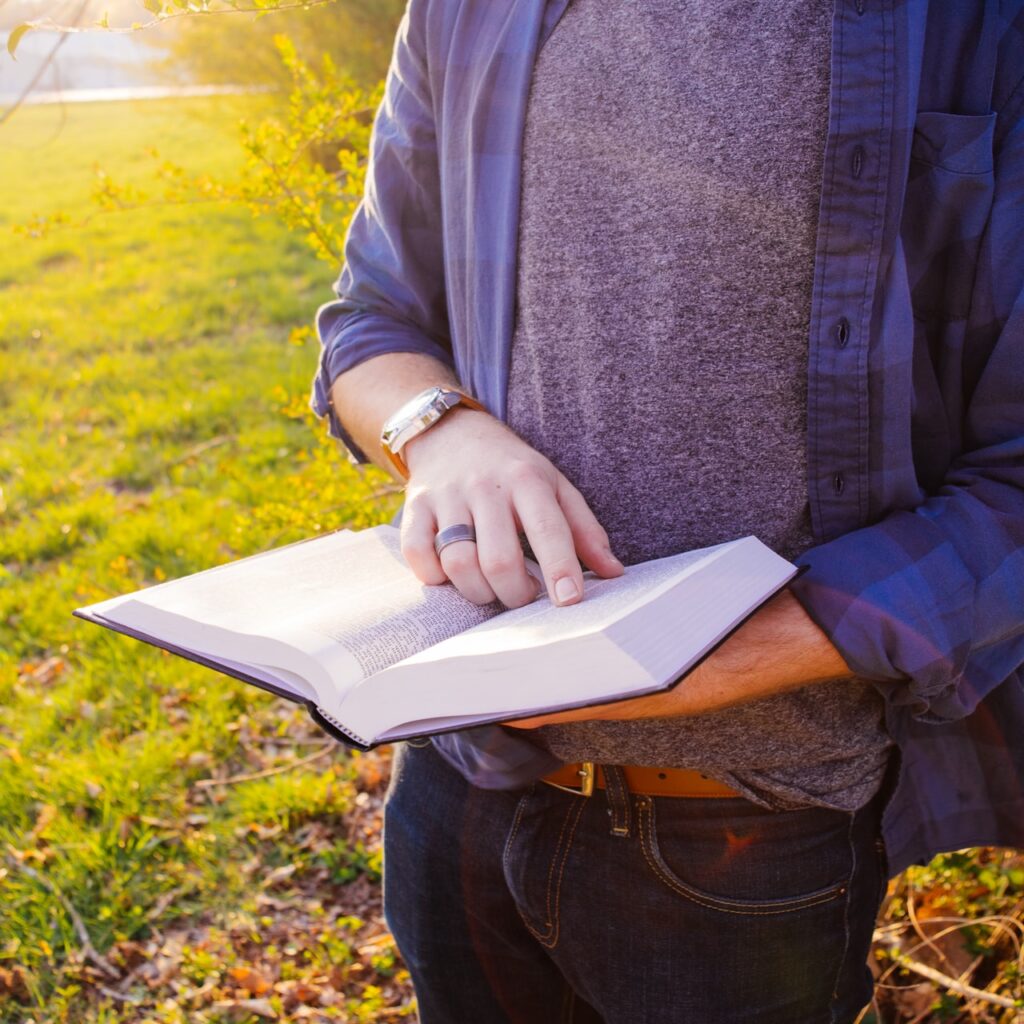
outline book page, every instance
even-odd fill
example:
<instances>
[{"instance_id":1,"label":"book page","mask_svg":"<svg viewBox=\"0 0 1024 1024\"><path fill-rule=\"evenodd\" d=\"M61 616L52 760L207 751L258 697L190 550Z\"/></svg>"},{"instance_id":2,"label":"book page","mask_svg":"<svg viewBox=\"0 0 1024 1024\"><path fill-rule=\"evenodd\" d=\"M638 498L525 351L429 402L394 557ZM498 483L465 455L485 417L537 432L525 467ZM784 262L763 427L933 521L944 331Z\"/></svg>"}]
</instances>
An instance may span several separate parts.
<instances>
[{"instance_id":1,"label":"book page","mask_svg":"<svg viewBox=\"0 0 1024 1024\"><path fill-rule=\"evenodd\" d=\"M380 527L359 535L367 541L347 550L342 568L343 586L334 586L321 602L306 601L300 622L302 631L336 643L358 662L363 676L369 676L425 648L456 635L503 612L500 602L478 607L461 595L451 584L432 586L419 582L401 556L398 531L389 527Z\"/></svg>"},{"instance_id":2,"label":"book page","mask_svg":"<svg viewBox=\"0 0 1024 1024\"><path fill-rule=\"evenodd\" d=\"M340 716L357 735L372 738L406 736L476 721L497 721L545 710L594 704L661 689L673 682L796 572L796 568L751 536L727 544L628 567L621 578L606 580L586 575L584 600L575 606L553 607L545 600L510 612L402 661L350 690L342 702Z\"/></svg>"},{"instance_id":3,"label":"book page","mask_svg":"<svg viewBox=\"0 0 1024 1024\"><path fill-rule=\"evenodd\" d=\"M797 568L753 537L729 545L707 573L700 574L695 587L674 589L666 593L666 599L655 602L641 614L612 624L607 631L609 638L635 658L658 680L677 678L723 638L756 607L793 577ZM679 637L686 637L686 656L682 661Z\"/></svg>"},{"instance_id":4,"label":"book page","mask_svg":"<svg viewBox=\"0 0 1024 1024\"><path fill-rule=\"evenodd\" d=\"M194 648L239 660L239 637L255 647L255 637L283 642L313 658L326 669L336 692L390 665L491 618L503 610L498 602L480 608L463 597L452 585L428 586L417 580L401 556L398 530L385 526L357 533L333 534L219 567L220 571L200 573L128 595L126 600L103 602L102 614L110 619L146 629L156 635L163 623L181 636L181 619L198 624L190 631ZM217 630L231 633L218 651Z\"/></svg>"},{"instance_id":5,"label":"book page","mask_svg":"<svg viewBox=\"0 0 1024 1024\"><path fill-rule=\"evenodd\" d=\"M506 611L498 618L482 624L412 656L409 660L414 663L427 662L454 657L491 654L506 650L529 648L599 632L640 606L654 600L666 589L708 566L730 548L730 543L684 553L627 567L623 575L613 579L603 579L590 573L584 574L584 599L575 605L555 607L545 595L529 605Z\"/></svg>"}]
</instances>

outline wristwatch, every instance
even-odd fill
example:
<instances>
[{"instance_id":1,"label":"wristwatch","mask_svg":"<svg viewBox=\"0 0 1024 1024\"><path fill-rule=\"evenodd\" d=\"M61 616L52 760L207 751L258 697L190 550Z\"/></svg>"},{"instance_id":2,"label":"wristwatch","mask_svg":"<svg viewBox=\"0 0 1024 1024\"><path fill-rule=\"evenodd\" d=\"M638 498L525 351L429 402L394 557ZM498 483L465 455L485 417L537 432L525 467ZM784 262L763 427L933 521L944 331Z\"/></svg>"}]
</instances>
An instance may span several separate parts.
<instances>
[{"instance_id":1,"label":"wristwatch","mask_svg":"<svg viewBox=\"0 0 1024 1024\"><path fill-rule=\"evenodd\" d=\"M409 479L409 469L401 455L402 449L408 442L434 425L449 411L459 405L481 411L486 411L480 403L460 391L434 386L420 393L404 404L385 421L381 436L381 446L388 459L403 478Z\"/></svg>"}]
</instances>

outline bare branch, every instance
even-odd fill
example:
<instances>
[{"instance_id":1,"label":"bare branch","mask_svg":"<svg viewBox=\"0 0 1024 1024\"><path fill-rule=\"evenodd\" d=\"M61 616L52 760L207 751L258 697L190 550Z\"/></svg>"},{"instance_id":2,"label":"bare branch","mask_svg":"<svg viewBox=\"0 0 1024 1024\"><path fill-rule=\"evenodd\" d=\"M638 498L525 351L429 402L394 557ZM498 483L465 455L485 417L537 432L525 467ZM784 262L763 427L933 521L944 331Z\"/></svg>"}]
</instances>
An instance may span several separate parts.
<instances>
[{"instance_id":1,"label":"bare branch","mask_svg":"<svg viewBox=\"0 0 1024 1024\"><path fill-rule=\"evenodd\" d=\"M10 855L5 855L8 864L39 883L58 899L67 913L78 936L82 955L111 978L116 979L120 978L120 973L94 946L88 931L81 917L66 895L49 879L44 875Z\"/></svg>"},{"instance_id":2,"label":"bare branch","mask_svg":"<svg viewBox=\"0 0 1024 1024\"><path fill-rule=\"evenodd\" d=\"M210 778L200 780L194 783L194 788L201 789L236 784L264 778L310 764L336 749L337 743L331 741L310 755L278 766L247 774L233 776L222 779Z\"/></svg>"},{"instance_id":3,"label":"bare branch","mask_svg":"<svg viewBox=\"0 0 1024 1024\"><path fill-rule=\"evenodd\" d=\"M1005 1008L1017 1008L1021 1006L1020 1000L982 990L951 977L929 966L912 959L902 951L898 939L880 932L875 932L875 940L887 946L893 959L898 966L921 976L966 999L976 1000Z\"/></svg>"}]
</instances>

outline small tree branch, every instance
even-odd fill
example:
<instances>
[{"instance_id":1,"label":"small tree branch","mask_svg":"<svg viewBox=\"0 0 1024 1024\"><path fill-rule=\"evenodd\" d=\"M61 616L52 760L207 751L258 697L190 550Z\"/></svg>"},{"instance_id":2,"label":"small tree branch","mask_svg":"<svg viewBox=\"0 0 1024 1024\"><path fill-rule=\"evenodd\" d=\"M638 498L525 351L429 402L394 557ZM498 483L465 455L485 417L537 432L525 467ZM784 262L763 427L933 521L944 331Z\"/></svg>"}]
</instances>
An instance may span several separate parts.
<instances>
[{"instance_id":1,"label":"small tree branch","mask_svg":"<svg viewBox=\"0 0 1024 1024\"><path fill-rule=\"evenodd\" d=\"M953 978L942 972L915 960L903 953L896 938L876 934L876 940L886 945L893 959L898 966L927 979L949 991L968 999L980 1001L1005 1008L1018 1008L1022 1006L1022 1001L982 990Z\"/></svg>"},{"instance_id":2,"label":"small tree branch","mask_svg":"<svg viewBox=\"0 0 1024 1024\"><path fill-rule=\"evenodd\" d=\"M284 178L278 165L268 158L260 154L258 158L270 171L289 204L293 207L301 221L307 229L320 243L328 254L336 261L341 260L342 254L336 251L331 239L325 236L323 229L316 219L309 216L300 198L295 193Z\"/></svg>"},{"instance_id":3,"label":"small tree branch","mask_svg":"<svg viewBox=\"0 0 1024 1024\"><path fill-rule=\"evenodd\" d=\"M310 755L278 766L251 773L233 776L222 779L209 778L200 780L194 783L194 788L201 789L236 784L260 779L304 766L321 758L336 748L337 744L332 740Z\"/></svg>"},{"instance_id":4,"label":"small tree branch","mask_svg":"<svg viewBox=\"0 0 1024 1024\"><path fill-rule=\"evenodd\" d=\"M57 40L46 56L34 75L10 107L0 113L0 125L4 124L24 103L27 98L33 91L46 72L53 63L59 51L69 37L69 33L80 30L73 25L61 30L63 33ZM89 0L82 0L74 18L75 25L81 18L87 9Z\"/></svg>"},{"instance_id":5,"label":"small tree branch","mask_svg":"<svg viewBox=\"0 0 1024 1024\"><path fill-rule=\"evenodd\" d=\"M11 866L36 881L57 898L64 908L78 936L82 955L89 960L112 979L120 978L120 973L94 946L84 922L73 905L64 893L48 877L8 854L4 857Z\"/></svg>"}]
</instances>

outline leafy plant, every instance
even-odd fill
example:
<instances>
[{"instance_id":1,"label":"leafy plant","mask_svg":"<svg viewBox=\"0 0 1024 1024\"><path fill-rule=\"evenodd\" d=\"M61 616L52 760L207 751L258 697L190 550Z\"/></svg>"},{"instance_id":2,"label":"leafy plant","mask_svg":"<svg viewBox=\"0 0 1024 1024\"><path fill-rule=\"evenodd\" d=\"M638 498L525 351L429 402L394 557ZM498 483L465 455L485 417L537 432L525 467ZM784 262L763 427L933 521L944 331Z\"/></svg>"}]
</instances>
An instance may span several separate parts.
<instances>
[{"instance_id":1,"label":"leafy plant","mask_svg":"<svg viewBox=\"0 0 1024 1024\"><path fill-rule=\"evenodd\" d=\"M291 86L283 112L272 108L255 121L246 117L239 121L241 146L246 158L240 171L229 176L205 172L196 174L151 146L147 149L160 190L121 179L99 163L95 164L92 200L105 213L171 205L240 204L255 216L275 218L331 267L341 266L344 233L363 191L372 120L383 94L383 84L369 90L359 86L325 54L317 68L299 57L291 39L279 34L274 43L282 66L288 70ZM65 210L57 209L14 224L15 232L27 238L42 239L58 228L84 227L92 217L74 218ZM300 344L309 337L308 329L297 328L292 342Z\"/></svg>"}]
</instances>

